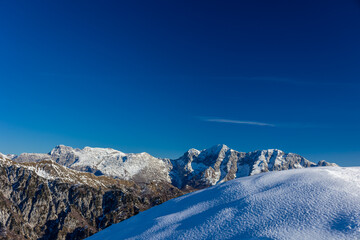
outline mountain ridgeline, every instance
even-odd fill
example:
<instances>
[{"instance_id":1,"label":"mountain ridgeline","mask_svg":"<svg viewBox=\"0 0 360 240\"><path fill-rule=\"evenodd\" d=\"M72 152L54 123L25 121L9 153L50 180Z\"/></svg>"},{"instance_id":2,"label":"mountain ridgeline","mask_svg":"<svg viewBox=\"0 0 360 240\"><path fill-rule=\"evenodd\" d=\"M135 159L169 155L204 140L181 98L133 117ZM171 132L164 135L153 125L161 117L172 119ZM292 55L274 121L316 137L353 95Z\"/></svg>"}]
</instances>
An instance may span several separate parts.
<instances>
[{"instance_id":1,"label":"mountain ridgeline","mask_svg":"<svg viewBox=\"0 0 360 240\"><path fill-rule=\"evenodd\" d=\"M94 148L86 147L83 149L75 149L71 147L60 145L56 147L48 154L44 154L24 153L18 156L14 155L9 155L12 160L20 163L27 162L36 162L46 160L51 160L68 168L80 171L93 173L97 176L103 175L139 183L149 183L155 181L161 181L170 183L179 189L188 188L193 188L197 189L207 187L240 177L249 176L263 172L321 166L333 166L334 164L321 161L316 164L297 154L284 152L276 149L262 150L247 153L238 151L231 149L225 145L221 144L201 151L194 149L188 150L184 155L179 158L174 160L157 158L146 153L128 154L109 148Z\"/></svg>"}]
</instances>

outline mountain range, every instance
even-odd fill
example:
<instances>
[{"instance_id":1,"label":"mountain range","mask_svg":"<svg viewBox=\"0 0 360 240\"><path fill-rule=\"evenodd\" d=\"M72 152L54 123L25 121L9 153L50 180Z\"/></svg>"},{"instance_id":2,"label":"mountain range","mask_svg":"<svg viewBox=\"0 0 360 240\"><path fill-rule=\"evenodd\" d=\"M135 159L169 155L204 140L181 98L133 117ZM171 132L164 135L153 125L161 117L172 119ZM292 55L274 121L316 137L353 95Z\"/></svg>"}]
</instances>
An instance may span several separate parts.
<instances>
[{"instance_id":1,"label":"mountain range","mask_svg":"<svg viewBox=\"0 0 360 240\"><path fill-rule=\"evenodd\" d=\"M97 176L103 175L136 182L143 182L162 181L170 183L179 189L188 188L193 188L197 189L211 186L240 177L248 176L264 172L320 166L334 166L334 164L325 161L321 161L316 164L297 154L284 152L276 149L263 150L259 150L247 153L234 150L223 144L219 144L210 148L202 150L192 149L188 150L184 155L177 159L157 158L147 153L124 153L120 151L109 148L94 148L86 147L82 149L74 148L62 145L56 147L46 154L30 153L24 153L18 156L14 155L8 155L12 160L18 162L36 162L44 160L51 160L61 165L75 170L93 173Z\"/></svg>"},{"instance_id":2,"label":"mountain range","mask_svg":"<svg viewBox=\"0 0 360 240\"><path fill-rule=\"evenodd\" d=\"M47 153L25 153L18 155L8 155L0 154L0 239L83 239L115 223L120 222L145 210L187 193L219 184L237 178L255 175L263 172L323 166L337 166L323 161L316 164L297 154L289 153L274 149L257 151L246 153L236 151L224 145L218 145L202 150L191 149L178 159L157 158L147 153L128 154L109 148L93 148L87 147L80 149L59 145Z\"/></svg>"}]
</instances>

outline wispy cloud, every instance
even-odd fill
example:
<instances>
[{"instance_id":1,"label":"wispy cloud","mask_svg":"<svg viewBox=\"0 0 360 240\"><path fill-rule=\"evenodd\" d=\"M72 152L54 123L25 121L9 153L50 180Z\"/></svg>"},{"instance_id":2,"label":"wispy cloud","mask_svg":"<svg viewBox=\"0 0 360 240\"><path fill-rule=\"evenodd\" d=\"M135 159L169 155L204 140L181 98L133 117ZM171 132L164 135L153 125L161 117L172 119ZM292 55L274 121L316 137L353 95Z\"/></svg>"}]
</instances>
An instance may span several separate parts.
<instances>
[{"instance_id":1,"label":"wispy cloud","mask_svg":"<svg viewBox=\"0 0 360 240\"><path fill-rule=\"evenodd\" d=\"M196 117L202 121L219 123L240 124L246 125L261 126L270 127L283 128L304 129L312 129L310 128L319 129L327 129L334 128L337 126L327 124L325 123L318 124L306 123L298 123L294 122L290 123L278 123L272 124L274 123L269 123L253 121L237 120L220 118L212 117Z\"/></svg>"},{"instance_id":2,"label":"wispy cloud","mask_svg":"<svg viewBox=\"0 0 360 240\"><path fill-rule=\"evenodd\" d=\"M275 125L273 124L260 122L250 121L233 120L227 119L209 118L204 118L203 121L212 122L224 123L241 124L249 125L264 126L275 127Z\"/></svg>"}]
</instances>

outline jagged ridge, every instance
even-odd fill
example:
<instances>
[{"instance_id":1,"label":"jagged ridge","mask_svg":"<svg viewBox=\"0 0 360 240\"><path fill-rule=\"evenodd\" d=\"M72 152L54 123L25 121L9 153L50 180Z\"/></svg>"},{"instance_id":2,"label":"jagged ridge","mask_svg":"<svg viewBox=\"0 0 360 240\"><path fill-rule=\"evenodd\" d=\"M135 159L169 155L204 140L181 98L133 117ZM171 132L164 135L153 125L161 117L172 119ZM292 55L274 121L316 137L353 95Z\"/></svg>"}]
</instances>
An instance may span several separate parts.
<instances>
[{"instance_id":1,"label":"jagged ridge","mask_svg":"<svg viewBox=\"0 0 360 240\"><path fill-rule=\"evenodd\" d=\"M91 172L97 175L105 175L114 177L125 180L132 180L136 182L141 182L164 181L170 183L179 188L190 189L194 188L196 189L211 186L226 181L240 177L257 174L262 172L320 166L335 166L333 164L322 161L316 164L297 154L284 152L276 149L262 150L247 153L238 151L231 149L225 145L221 144L201 151L194 149L190 149L180 158L173 160L156 158L147 153L128 154L109 148L94 148L86 147L83 149L76 149L62 145L57 146L49 154L31 154L27 153L12 157L13 160L19 162L30 162L43 160L45 159L52 160L64 166L81 171Z\"/></svg>"}]
</instances>

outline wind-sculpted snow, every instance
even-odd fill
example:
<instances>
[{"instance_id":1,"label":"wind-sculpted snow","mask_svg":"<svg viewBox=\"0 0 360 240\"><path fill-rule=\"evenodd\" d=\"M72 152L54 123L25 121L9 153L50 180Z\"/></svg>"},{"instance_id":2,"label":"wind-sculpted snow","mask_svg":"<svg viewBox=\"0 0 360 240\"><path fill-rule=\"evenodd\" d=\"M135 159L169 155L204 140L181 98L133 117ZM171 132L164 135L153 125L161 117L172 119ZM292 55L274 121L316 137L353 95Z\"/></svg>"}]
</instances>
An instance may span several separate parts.
<instances>
[{"instance_id":1,"label":"wind-sculpted snow","mask_svg":"<svg viewBox=\"0 0 360 240\"><path fill-rule=\"evenodd\" d=\"M182 196L150 209L118 224L112 226L92 236L88 240L125 239L144 239L148 240L169 239L295 239L307 240L320 239L328 240L333 239L360 239L360 168L321 167L266 173L234 180L219 185Z\"/></svg>"}]
</instances>

